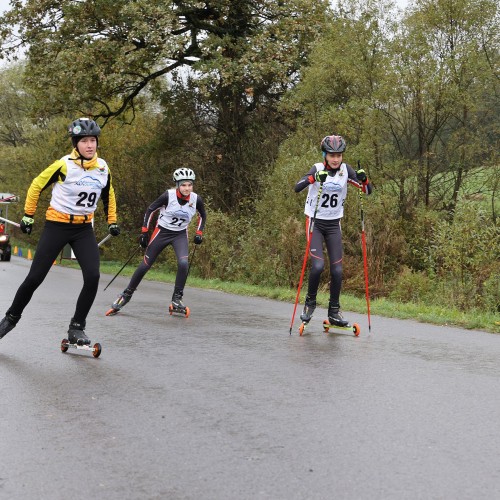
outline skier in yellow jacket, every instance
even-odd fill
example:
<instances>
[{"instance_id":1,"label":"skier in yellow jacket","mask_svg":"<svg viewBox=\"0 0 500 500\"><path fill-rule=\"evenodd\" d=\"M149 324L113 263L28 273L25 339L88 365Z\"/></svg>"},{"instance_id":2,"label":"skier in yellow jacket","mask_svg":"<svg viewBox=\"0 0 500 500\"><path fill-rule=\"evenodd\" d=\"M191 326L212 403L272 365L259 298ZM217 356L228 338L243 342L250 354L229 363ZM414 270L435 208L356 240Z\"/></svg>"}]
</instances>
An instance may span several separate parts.
<instances>
[{"instance_id":1,"label":"skier in yellow jacket","mask_svg":"<svg viewBox=\"0 0 500 500\"><path fill-rule=\"evenodd\" d=\"M69 342L89 345L90 341L84 332L87 316L94 301L98 289L100 260L97 243L92 225L92 221L98 200L102 199L107 220L109 233L114 236L119 236L120 230L117 224L115 195L113 189L110 170L106 162L97 155L98 138L101 131L96 122L87 118L80 118L71 123L68 130L74 147L71 153L56 161L37 176L32 182L28 190L25 205L25 214L20 223L21 230L30 235L34 222L34 216L40 195L43 190L52 184L52 194L49 208L46 213L46 220L29 273L19 288L11 305L0 323L0 339L14 328L20 319L24 309L30 301L34 292L42 283L56 258L66 244L70 245L81 268L84 282L69 326L68 337Z\"/></svg>"}]
</instances>

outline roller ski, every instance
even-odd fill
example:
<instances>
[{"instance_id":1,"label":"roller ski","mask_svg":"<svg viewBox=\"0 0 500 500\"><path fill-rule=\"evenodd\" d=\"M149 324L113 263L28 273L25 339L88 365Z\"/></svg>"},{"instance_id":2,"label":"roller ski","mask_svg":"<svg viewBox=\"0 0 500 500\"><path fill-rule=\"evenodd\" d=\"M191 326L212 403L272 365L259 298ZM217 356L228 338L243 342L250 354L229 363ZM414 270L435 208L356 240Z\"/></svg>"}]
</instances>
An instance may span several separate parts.
<instances>
[{"instance_id":1,"label":"roller ski","mask_svg":"<svg viewBox=\"0 0 500 500\"><path fill-rule=\"evenodd\" d=\"M328 320L323 320L323 328L325 333L328 333L330 329L335 330L351 331L355 336L359 336L361 330L358 324L356 323L351 324L343 318L340 312L340 307L337 305L329 305L328 316Z\"/></svg>"},{"instance_id":2,"label":"roller ski","mask_svg":"<svg viewBox=\"0 0 500 500\"><path fill-rule=\"evenodd\" d=\"M171 303L169 306L169 315L178 314L183 315L187 318L190 314L190 309L183 304L182 300L183 292L177 291L173 294Z\"/></svg>"},{"instance_id":3,"label":"roller ski","mask_svg":"<svg viewBox=\"0 0 500 500\"><path fill-rule=\"evenodd\" d=\"M68 332L68 337L62 340L60 348L63 353L67 352L69 348L81 350L91 351L93 356L96 358L100 356L102 349L100 343L95 343L92 347L90 340L84 332L85 323L78 323L71 319Z\"/></svg>"},{"instance_id":4,"label":"roller ski","mask_svg":"<svg viewBox=\"0 0 500 500\"><path fill-rule=\"evenodd\" d=\"M127 288L120 294L119 294L117 298L113 303L111 307L105 314L107 316L111 316L117 314L130 300L132 296L133 291Z\"/></svg>"},{"instance_id":5,"label":"roller ski","mask_svg":"<svg viewBox=\"0 0 500 500\"><path fill-rule=\"evenodd\" d=\"M302 336L307 326L312 318L312 316L316 307L316 300L312 299L308 296L306 296L304 307L302 314L300 315L301 323L299 327L299 332L300 336Z\"/></svg>"}]
</instances>

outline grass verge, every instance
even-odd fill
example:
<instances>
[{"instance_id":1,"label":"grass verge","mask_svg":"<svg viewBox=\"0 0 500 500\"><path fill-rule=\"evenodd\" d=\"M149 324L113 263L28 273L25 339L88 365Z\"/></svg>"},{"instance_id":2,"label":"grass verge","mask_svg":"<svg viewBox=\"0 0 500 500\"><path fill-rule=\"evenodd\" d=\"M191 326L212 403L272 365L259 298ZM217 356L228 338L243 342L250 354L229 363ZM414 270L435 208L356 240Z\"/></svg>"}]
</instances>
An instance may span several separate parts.
<instances>
[{"instance_id":1,"label":"grass verge","mask_svg":"<svg viewBox=\"0 0 500 500\"><path fill-rule=\"evenodd\" d=\"M470 310L466 312L455 310L449 307L411 303L396 303L383 298L371 301L370 307L372 315L403 319L408 319L437 325L450 326L455 326L467 329L474 329L487 331L493 333L500 333L500 315L477 310ZM188 281L188 286L205 289L212 289L245 296L256 296L294 303L297 291L285 288L273 288L234 282L222 281L218 279L203 279L190 275ZM366 314L366 299L345 294L341 294L342 306L345 311L351 311L362 314ZM150 280L171 283L175 282L175 274L159 267L150 270L144 278ZM119 270L123 264L114 262L101 262L101 272L114 276ZM328 295L324 293L318 293L318 306L328 307ZM122 276L131 276L135 270L137 266L126 266L120 274ZM78 264L75 262L62 260L63 265L78 268ZM303 304L304 294L301 295L301 303ZM290 312L290 320L293 309L291 305ZM297 318L300 313L298 308Z\"/></svg>"}]
</instances>

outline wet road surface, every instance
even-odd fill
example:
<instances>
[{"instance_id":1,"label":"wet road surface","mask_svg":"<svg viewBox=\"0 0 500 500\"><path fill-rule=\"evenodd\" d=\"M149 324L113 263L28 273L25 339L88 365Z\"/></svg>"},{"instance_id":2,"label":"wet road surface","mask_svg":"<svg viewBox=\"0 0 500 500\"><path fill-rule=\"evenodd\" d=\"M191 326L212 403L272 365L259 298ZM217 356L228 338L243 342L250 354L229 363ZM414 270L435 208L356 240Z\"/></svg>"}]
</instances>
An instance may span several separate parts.
<instances>
[{"instance_id":1,"label":"wet road surface","mask_svg":"<svg viewBox=\"0 0 500 500\"><path fill-rule=\"evenodd\" d=\"M185 302L192 310L189 319L167 315L173 285L144 281L130 303L114 318L103 315L129 279L118 277L105 293L103 289L112 277L103 274L98 296L87 322L87 334L104 347L99 360L80 350L62 354L58 347L65 334L81 285L81 271L55 266L26 309L20 324L0 342L0 499L332 499L500 499L500 336L372 316L372 334L368 336L366 317L346 312L346 317L361 324L361 336L321 332L326 310L318 309L305 335L288 334L293 304L240 296L186 287ZM31 262L14 256L11 263L0 262L0 313L5 313Z\"/></svg>"}]
</instances>

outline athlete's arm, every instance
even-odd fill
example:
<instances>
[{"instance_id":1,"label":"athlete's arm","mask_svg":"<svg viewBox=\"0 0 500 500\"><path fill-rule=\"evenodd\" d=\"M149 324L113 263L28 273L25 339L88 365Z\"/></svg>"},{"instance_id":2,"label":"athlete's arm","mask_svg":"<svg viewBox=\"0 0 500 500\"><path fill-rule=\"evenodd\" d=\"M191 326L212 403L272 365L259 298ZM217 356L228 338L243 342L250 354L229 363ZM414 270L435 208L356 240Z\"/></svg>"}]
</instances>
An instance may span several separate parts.
<instances>
[{"instance_id":1,"label":"athlete's arm","mask_svg":"<svg viewBox=\"0 0 500 500\"><path fill-rule=\"evenodd\" d=\"M37 208L38 201L41 193L49 186L58 181L62 182L65 180L67 171L65 160L57 160L38 175L32 182L27 192L25 207L25 214L33 216Z\"/></svg>"},{"instance_id":2,"label":"athlete's arm","mask_svg":"<svg viewBox=\"0 0 500 500\"><path fill-rule=\"evenodd\" d=\"M196 208L198 214L197 233L202 233L204 229L206 222L206 212L202 198L198 195L197 199Z\"/></svg>"},{"instance_id":3,"label":"athlete's arm","mask_svg":"<svg viewBox=\"0 0 500 500\"><path fill-rule=\"evenodd\" d=\"M311 184L312 184L316 181L315 180L314 176L317 170L316 166L314 165L306 175L299 180L296 184L294 189L297 193L301 191Z\"/></svg>"},{"instance_id":4,"label":"athlete's arm","mask_svg":"<svg viewBox=\"0 0 500 500\"><path fill-rule=\"evenodd\" d=\"M346 164L347 169L348 173L348 182L356 187L360 189L366 194L371 194L372 192L372 186L368 179L364 183L358 180L358 178L356 172L350 165Z\"/></svg>"},{"instance_id":5,"label":"athlete's arm","mask_svg":"<svg viewBox=\"0 0 500 500\"><path fill-rule=\"evenodd\" d=\"M108 224L112 224L117 222L116 205L116 201L114 189L112 183L112 179L111 172L108 166L108 179L107 183L105 187L101 193L101 198L103 202L105 215L107 220Z\"/></svg>"},{"instance_id":6,"label":"athlete's arm","mask_svg":"<svg viewBox=\"0 0 500 500\"><path fill-rule=\"evenodd\" d=\"M148 228L152 217L155 212L163 206L167 206L169 201L168 191L166 191L151 204L146 211L144 216L143 223L143 228Z\"/></svg>"}]
</instances>

